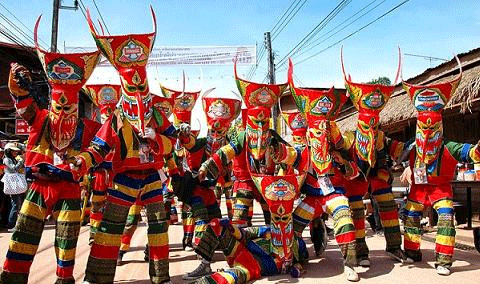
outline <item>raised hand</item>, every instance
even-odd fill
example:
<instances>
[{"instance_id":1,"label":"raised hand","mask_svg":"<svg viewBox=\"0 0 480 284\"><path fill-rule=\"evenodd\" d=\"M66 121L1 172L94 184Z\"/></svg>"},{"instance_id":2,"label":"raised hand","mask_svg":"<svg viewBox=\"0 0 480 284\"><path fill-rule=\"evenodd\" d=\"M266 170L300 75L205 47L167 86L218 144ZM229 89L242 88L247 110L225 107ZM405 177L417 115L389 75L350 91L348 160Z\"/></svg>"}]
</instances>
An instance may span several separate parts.
<instances>
[{"instance_id":1,"label":"raised hand","mask_svg":"<svg viewBox=\"0 0 480 284\"><path fill-rule=\"evenodd\" d=\"M29 92L28 87L31 85L32 81L30 73L25 67L17 63L12 63L9 76L8 86L12 94L18 97L28 96Z\"/></svg>"}]
</instances>

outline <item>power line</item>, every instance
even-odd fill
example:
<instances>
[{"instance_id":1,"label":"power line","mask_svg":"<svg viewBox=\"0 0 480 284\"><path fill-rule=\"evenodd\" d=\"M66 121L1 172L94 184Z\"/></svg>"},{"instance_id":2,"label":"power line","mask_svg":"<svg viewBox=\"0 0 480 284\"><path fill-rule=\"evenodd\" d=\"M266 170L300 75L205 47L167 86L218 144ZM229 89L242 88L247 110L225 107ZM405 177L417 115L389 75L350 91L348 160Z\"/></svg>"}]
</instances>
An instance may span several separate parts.
<instances>
[{"instance_id":1,"label":"power line","mask_svg":"<svg viewBox=\"0 0 480 284\"><path fill-rule=\"evenodd\" d=\"M287 62L287 58L297 52L309 41L331 20L347 5L352 1L350 0L343 0L324 18L322 20L318 25L313 28L307 35L303 37L301 41L297 43L297 45L288 52L279 62L277 66L280 66Z\"/></svg>"},{"instance_id":2,"label":"power line","mask_svg":"<svg viewBox=\"0 0 480 284\"><path fill-rule=\"evenodd\" d=\"M295 56L299 57L305 54L309 51L318 46L326 41L339 33L360 19L374 10L386 1L387 0L383 0L383 1L379 3L375 6L364 13L337 31L326 38L322 40L320 40L324 37L320 37L317 41L313 43L305 50L301 53L300 53ZM335 27L331 30L324 35L326 35L333 31L340 26L349 20L369 6L371 4L377 0L375 0L371 2L366 6L356 13L340 24Z\"/></svg>"},{"instance_id":3,"label":"power line","mask_svg":"<svg viewBox=\"0 0 480 284\"><path fill-rule=\"evenodd\" d=\"M32 34L33 34L33 30L32 30L24 24L21 20L16 17L14 13L13 13L6 7L0 2L0 6L4 8L7 12L25 28ZM46 46L48 46L48 44L40 38L40 42L41 42Z\"/></svg>"},{"instance_id":4,"label":"power line","mask_svg":"<svg viewBox=\"0 0 480 284\"><path fill-rule=\"evenodd\" d=\"M18 34L24 38L33 45L34 43L33 39L28 35L21 29L7 18L3 13L0 13L0 18L4 19L7 25L8 23Z\"/></svg>"},{"instance_id":5,"label":"power line","mask_svg":"<svg viewBox=\"0 0 480 284\"><path fill-rule=\"evenodd\" d=\"M365 25L348 35L337 41L329 46L310 56L298 62L296 62L296 65L303 63L320 54L334 46L356 34L371 25L384 17L392 12L406 3L410 1L411 0L405 0L383 14L372 21ZM281 70L287 70L285 69L287 68L283 69Z\"/></svg>"},{"instance_id":6,"label":"power line","mask_svg":"<svg viewBox=\"0 0 480 284\"><path fill-rule=\"evenodd\" d=\"M85 19L88 21L86 14L86 10L85 5L84 5L82 0L79 0L79 4L80 4L79 6L80 10L82 13Z\"/></svg>"},{"instance_id":7,"label":"power line","mask_svg":"<svg viewBox=\"0 0 480 284\"><path fill-rule=\"evenodd\" d=\"M104 25L106 30L109 35L110 35L110 33L106 24L100 11L97 5L95 0L93 0L93 3L96 8L97 11L103 24Z\"/></svg>"},{"instance_id":8,"label":"power line","mask_svg":"<svg viewBox=\"0 0 480 284\"><path fill-rule=\"evenodd\" d=\"M298 1L296 0L294 0L283 14L277 21L273 28L271 29L272 33L274 33L276 28L277 28L278 24L282 21L285 16L289 11L295 3L296 2ZM299 1L301 0L297 0Z\"/></svg>"},{"instance_id":9,"label":"power line","mask_svg":"<svg viewBox=\"0 0 480 284\"><path fill-rule=\"evenodd\" d=\"M306 4L307 0L304 0L300 7L291 15L300 2L297 3L297 4L291 11L287 17L290 16L285 24L282 23L288 18L285 18L283 22L281 23L284 25L275 32L272 31L272 37L273 35L272 41L278 37L278 36L285 28L291 21L296 15L302 7Z\"/></svg>"}]
</instances>

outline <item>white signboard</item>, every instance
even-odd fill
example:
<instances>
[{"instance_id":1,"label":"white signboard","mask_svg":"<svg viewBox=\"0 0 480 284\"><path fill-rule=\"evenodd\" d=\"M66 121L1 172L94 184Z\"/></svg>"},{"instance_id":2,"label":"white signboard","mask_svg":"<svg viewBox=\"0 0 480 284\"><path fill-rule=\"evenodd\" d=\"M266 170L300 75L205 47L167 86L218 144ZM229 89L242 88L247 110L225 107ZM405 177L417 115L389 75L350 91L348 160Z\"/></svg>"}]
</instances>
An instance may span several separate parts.
<instances>
[{"instance_id":1,"label":"white signboard","mask_svg":"<svg viewBox=\"0 0 480 284\"><path fill-rule=\"evenodd\" d=\"M236 58L238 65L251 65L256 63L256 45L246 45L244 46L167 46L154 48L149 58L148 65L165 65L169 66L182 65L232 65ZM93 48L71 47L65 47L67 53L74 52L95 50ZM103 58L98 66L108 66L111 64Z\"/></svg>"}]
</instances>

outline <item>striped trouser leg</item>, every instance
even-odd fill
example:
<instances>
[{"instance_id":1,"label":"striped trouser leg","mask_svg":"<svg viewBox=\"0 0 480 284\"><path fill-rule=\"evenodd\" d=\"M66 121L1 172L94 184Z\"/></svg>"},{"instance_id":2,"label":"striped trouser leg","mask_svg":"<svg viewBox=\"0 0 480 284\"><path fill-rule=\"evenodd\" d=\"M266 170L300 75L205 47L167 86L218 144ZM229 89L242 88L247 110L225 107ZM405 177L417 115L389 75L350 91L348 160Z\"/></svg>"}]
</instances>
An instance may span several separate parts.
<instances>
[{"instance_id":1,"label":"striped trouser leg","mask_svg":"<svg viewBox=\"0 0 480 284\"><path fill-rule=\"evenodd\" d=\"M142 184L142 180L135 179L123 174L117 174L114 179L113 184L113 188L109 190L105 207L104 215L97 232L94 237L94 241L92 245L85 272L85 280L94 283L112 283L114 279L118 255L121 242L121 237L123 233L130 206L136 201L139 192L139 188Z\"/></svg>"},{"instance_id":2,"label":"striped trouser leg","mask_svg":"<svg viewBox=\"0 0 480 284\"><path fill-rule=\"evenodd\" d=\"M454 213L453 203L451 199L443 199L434 203L433 207L436 211L438 215L437 231L436 240L436 246L435 250L436 254L436 266L440 265L442 266L451 267L453 261L452 258L454 251L455 240Z\"/></svg>"},{"instance_id":3,"label":"striped trouser leg","mask_svg":"<svg viewBox=\"0 0 480 284\"><path fill-rule=\"evenodd\" d=\"M226 203L228 217L231 221L233 217L233 183L231 182L229 182L225 184L225 188L224 188Z\"/></svg>"},{"instance_id":4,"label":"striped trouser leg","mask_svg":"<svg viewBox=\"0 0 480 284\"><path fill-rule=\"evenodd\" d=\"M348 199L344 195L338 194L332 194L325 197L326 201L325 202L327 213L332 216L334 223L334 231L336 240L343 256L346 264L350 266L354 266L357 264L355 239L356 239L354 223L353 221Z\"/></svg>"},{"instance_id":5,"label":"striped trouser leg","mask_svg":"<svg viewBox=\"0 0 480 284\"><path fill-rule=\"evenodd\" d=\"M253 188L246 183L242 182L235 181L235 195L233 209L233 214L232 223L241 227L246 227L248 222L252 218L253 214L253 201L254 197ZM251 210L251 216L249 211Z\"/></svg>"},{"instance_id":6,"label":"striped trouser leg","mask_svg":"<svg viewBox=\"0 0 480 284\"><path fill-rule=\"evenodd\" d=\"M240 266L234 267L223 270L224 271L214 273L208 276L206 276L196 280L194 283L199 284L216 284L214 283L223 284L244 284L250 281L249 277L250 273L244 268Z\"/></svg>"},{"instance_id":7,"label":"striped trouser leg","mask_svg":"<svg viewBox=\"0 0 480 284\"><path fill-rule=\"evenodd\" d=\"M349 203L351 210L351 214L355 229L356 245L356 250L357 258L368 257L369 251L368 247L365 240L365 207L363 203L363 196L358 195L348 196Z\"/></svg>"},{"instance_id":8,"label":"striped trouser leg","mask_svg":"<svg viewBox=\"0 0 480 284\"><path fill-rule=\"evenodd\" d=\"M423 204L409 200L408 200L405 206L405 211L404 234L404 247L406 254L414 259L418 259L421 254L420 249L421 236L420 223L422 217L422 213L424 206Z\"/></svg>"},{"instance_id":9,"label":"striped trouser leg","mask_svg":"<svg viewBox=\"0 0 480 284\"><path fill-rule=\"evenodd\" d=\"M76 246L80 230L81 207L81 203L80 199L61 199L54 205L53 214L56 219L55 244L55 250L57 261L57 279L56 284L75 283L73 276L73 272L75 261Z\"/></svg>"},{"instance_id":10,"label":"striped trouser leg","mask_svg":"<svg viewBox=\"0 0 480 284\"><path fill-rule=\"evenodd\" d=\"M191 206L186 204L187 203L183 203L182 206L182 220L184 236L183 237L183 245L186 246L191 246L193 239L195 227L195 222Z\"/></svg>"},{"instance_id":11,"label":"striped trouser leg","mask_svg":"<svg viewBox=\"0 0 480 284\"><path fill-rule=\"evenodd\" d=\"M124 230L121 238L121 242L120 251L121 251L125 252L129 250L132 237L136 230L139 222L141 218L141 214L142 205L138 202L137 202L131 206L129 210Z\"/></svg>"},{"instance_id":12,"label":"striped trouser leg","mask_svg":"<svg viewBox=\"0 0 480 284\"><path fill-rule=\"evenodd\" d=\"M10 241L8 250L0 278L0 283L27 283L30 268L38 247L44 227L44 220L46 216L47 208L44 197L41 190L44 185L39 185L34 181L28 191L19 214L15 228Z\"/></svg>"},{"instance_id":13,"label":"striped trouser leg","mask_svg":"<svg viewBox=\"0 0 480 284\"><path fill-rule=\"evenodd\" d=\"M97 231L103 216L103 210L105 205L106 199L106 191L100 192L102 191L96 191L95 188L92 192L91 202L92 206L91 205L90 220L90 238L93 242L94 235Z\"/></svg>"},{"instance_id":14,"label":"striped trouser leg","mask_svg":"<svg viewBox=\"0 0 480 284\"><path fill-rule=\"evenodd\" d=\"M386 241L386 250L399 249L401 246L402 240L399 223L399 216L397 208L394 199L391 186L385 183L385 187L381 188L374 188L372 183L372 195L377 202L379 209L379 213L384 232L384 234Z\"/></svg>"},{"instance_id":15,"label":"striped trouser leg","mask_svg":"<svg viewBox=\"0 0 480 284\"><path fill-rule=\"evenodd\" d=\"M260 201L260 204L263 212L265 223L266 226L270 225L271 221L271 215L268 204L267 203L265 200L265 199L262 198ZM252 208L253 210L253 207Z\"/></svg>"},{"instance_id":16,"label":"striped trouser leg","mask_svg":"<svg viewBox=\"0 0 480 284\"><path fill-rule=\"evenodd\" d=\"M146 209L148 224L148 228L147 232L148 236L149 258L149 272L151 283L158 284L170 280L169 273L169 260L168 262L169 252L168 230L169 222L163 200L162 185L158 174L153 174L146 178L141 197L141 201Z\"/></svg>"},{"instance_id":17,"label":"striped trouser leg","mask_svg":"<svg viewBox=\"0 0 480 284\"><path fill-rule=\"evenodd\" d=\"M315 216L317 216L322 212L322 208L316 205L316 199L319 197L312 196L308 196L303 199L295 209L293 213L293 227L294 231L297 236L301 237L304 230L307 225L313 220Z\"/></svg>"},{"instance_id":18,"label":"striped trouser leg","mask_svg":"<svg viewBox=\"0 0 480 284\"><path fill-rule=\"evenodd\" d=\"M207 261L211 261L219 242L218 238L209 223L214 219L221 219L221 214L220 209L216 200L215 194L212 188L197 187L194 191L192 201L192 210L194 214L195 220L194 246L195 252Z\"/></svg>"}]
</instances>

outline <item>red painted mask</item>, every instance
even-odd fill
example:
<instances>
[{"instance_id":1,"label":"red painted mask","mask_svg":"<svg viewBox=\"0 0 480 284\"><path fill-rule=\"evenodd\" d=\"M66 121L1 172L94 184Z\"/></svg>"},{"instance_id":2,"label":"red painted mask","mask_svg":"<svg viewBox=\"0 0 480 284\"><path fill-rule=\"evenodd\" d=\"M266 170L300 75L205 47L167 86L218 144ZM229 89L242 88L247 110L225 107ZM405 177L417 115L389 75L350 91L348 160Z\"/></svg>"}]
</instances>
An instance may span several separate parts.
<instances>
[{"instance_id":1,"label":"red painted mask","mask_svg":"<svg viewBox=\"0 0 480 284\"><path fill-rule=\"evenodd\" d=\"M102 124L108 119L115 109L120 97L121 91L121 85L101 84L89 84L84 87L87 94L95 105L100 108L101 122Z\"/></svg>"},{"instance_id":2,"label":"red painted mask","mask_svg":"<svg viewBox=\"0 0 480 284\"><path fill-rule=\"evenodd\" d=\"M171 116L173 111L173 102L174 104L173 98L169 97L164 97L153 94L152 93L152 97L153 105L158 109L159 109L164 112L167 118Z\"/></svg>"},{"instance_id":3,"label":"red painted mask","mask_svg":"<svg viewBox=\"0 0 480 284\"><path fill-rule=\"evenodd\" d=\"M307 144L306 131L307 133L307 124L306 120L301 112L297 108L295 104L294 100L291 94L280 98L280 110L283 118L285 122L292 131L292 142L294 146L303 146Z\"/></svg>"},{"instance_id":4,"label":"red painted mask","mask_svg":"<svg viewBox=\"0 0 480 284\"><path fill-rule=\"evenodd\" d=\"M330 144L338 145L342 143L343 139L336 127L331 132L332 126L336 126L334 121L338 116L338 114L347 99L346 94L332 88L323 90L308 88L303 88L295 87L293 79L293 63L289 61L288 79L292 95L298 108L305 116L308 127L307 137L311 155L312 164L318 175L329 173L332 167L332 158L330 154Z\"/></svg>"},{"instance_id":5,"label":"red painted mask","mask_svg":"<svg viewBox=\"0 0 480 284\"><path fill-rule=\"evenodd\" d=\"M117 70L120 74L122 90L121 103L121 108L123 115L136 131L144 135L146 126L148 125L153 113L152 104L152 100L148 84L146 70L148 59L154 43L156 32L156 24L155 13L151 7L151 12L153 20L154 32L146 34L112 35L98 35L87 10L87 17L91 32L95 40L97 45L104 55Z\"/></svg>"},{"instance_id":6,"label":"red painted mask","mask_svg":"<svg viewBox=\"0 0 480 284\"><path fill-rule=\"evenodd\" d=\"M236 71L236 62L234 66L234 71L237 87L244 100L247 107L246 131L248 147L248 150L255 160L262 159L265 154L268 140L270 123L271 109L278 101L280 97L285 91L287 87L287 84L278 84L274 85L268 84L261 84L248 81L239 78Z\"/></svg>"},{"instance_id":7,"label":"red painted mask","mask_svg":"<svg viewBox=\"0 0 480 284\"><path fill-rule=\"evenodd\" d=\"M85 53L79 53L65 54L50 52L41 49L37 41L37 35L38 27L41 19L41 15L36 22L34 33L34 39L37 53L45 72L49 84L51 88L51 100L49 112L50 138L52 145L56 150L60 151L68 147L75 136L78 119L78 110L79 92L92 73L99 59L100 51Z\"/></svg>"},{"instance_id":8,"label":"red painted mask","mask_svg":"<svg viewBox=\"0 0 480 284\"><path fill-rule=\"evenodd\" d=\"M192 111L197 99L202 91L189 92L172 90L161 85L161 89L164 96L173 99L173 110L172 110L174 118L174 125L177 127L183 123L191 124ZM185 82L185 77L183 81ZM185 85L182 87L185 88Z\"/></svg>"},{"instance_id":9,"label":"red painted mask","mask_svg":"<svg viewBox=\"0 0 480 284\"><path fill-rule=\"evenodd\" d=\"M443 136L442 113L444 108L448 103L454 93L460 82L462 74L461 65L457 57L460 68L460 74L452 80L444 83L425 85L427 86L414 85L403 82L403 87L409 95L418 113L416 133L416 163L432 164L439 156L441 147L443 143Z\"/></svg>"},{"instance_id":10,"label":"red painted mask","mask_svg":"<svg viewBox=\"0 0 480 284\"><path fill-rule=\"evenodd\" d=\"M352 82L350 77L345 72L343 61L343 49L342 51L341 61L342 63L342 69L348 94L353 104L358 111L359 115L359 119L357 124L355 150L358 157L362 160L368 162L371 167L375 166L376 160L376 139L378 134L379 118L379 114L386 104L393 92L400 73L401 62L400 57L396 78L393 85L388 85L361 83L356 83Z\"/></svg>"}]
</instances>

